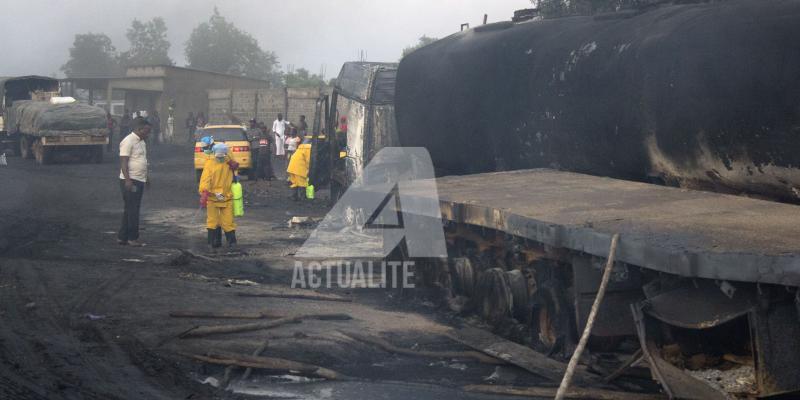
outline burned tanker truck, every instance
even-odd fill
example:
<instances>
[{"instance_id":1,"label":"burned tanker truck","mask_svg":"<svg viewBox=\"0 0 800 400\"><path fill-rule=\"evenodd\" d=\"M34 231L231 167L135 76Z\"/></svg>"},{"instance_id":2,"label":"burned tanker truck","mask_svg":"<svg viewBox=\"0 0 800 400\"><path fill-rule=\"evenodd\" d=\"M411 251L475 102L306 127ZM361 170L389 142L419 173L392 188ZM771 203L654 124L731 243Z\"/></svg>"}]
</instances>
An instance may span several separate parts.
<instances>
[{"instance_id":1,"label":"burned tanker truck","mask_svg":"<svg viewBox=\"0 0 800 400\"><path fill-rule=\"evenodd\" d=\"M589 341L592 352L628 352L633 360L641 360L669 398L715 399L727 396L696 374L700 369L747 370L753 381L750 396L791 398L800 387L800 205L800 98L800 1L732 1L663 6L609 15L493 23L460 32L415 51L402 59L397 72L394 104L400 145L428 148L437 171L437 182L450 260L430 260L417 268L424 283L441 288L452 308L480 314L499 332L555 358L570 357L596 294L613 235L620 235L611 281Z\"/></svg>"}]
</instances>

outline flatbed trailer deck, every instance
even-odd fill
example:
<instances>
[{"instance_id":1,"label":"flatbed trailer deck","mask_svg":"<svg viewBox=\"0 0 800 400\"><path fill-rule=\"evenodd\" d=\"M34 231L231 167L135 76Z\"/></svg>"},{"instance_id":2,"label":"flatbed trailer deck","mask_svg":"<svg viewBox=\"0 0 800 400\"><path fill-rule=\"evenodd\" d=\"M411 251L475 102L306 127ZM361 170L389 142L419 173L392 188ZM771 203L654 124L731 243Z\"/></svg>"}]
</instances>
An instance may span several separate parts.
<instances>
[{"instance_id":1,"label":"flatbed trailer deck","mask_svg":"<svg viewBox=\"0 0 800 400\"><path fill-rule=\"evenodd\" d=\"M691 277L800 286L800 206L717 193L683 189L545 169L515 171L437 178L438 193L443 216L447 220L495 229L555 247L575 250L606 258L613 233L621 235L617 257L619 261L653 270Z\"/></svg>"},{"instance_id":2,"label":"flatbed trailer deck","mask_svg":"<svg viewBox=\"0 0 800 400\"><path fill-rule=\"evenodd\" d=\"M510 322L528 331L525 341L537 350L555 356L568 354L584 324L599 284L600 274L613 234L620 235L612 281L593 331L593 337L612 341L626 337L637 338L653 375L670 397L704 399L725 397L663 358L661 348L677 345L686 358L699 351L720 356L731 352L752 360L757 391L762 396L800 392L800 206L732 195L670 187L546 169L534 169L437 178L438 197L448 242L448 260L432 261L419 269L421 283L443 288L449 299L467 298L471 308L500 330ZM409 184L402 196L420 197L431 196ZM697 343L702 335L710 345L698 350Z\"/></svg>"}]
</instances>

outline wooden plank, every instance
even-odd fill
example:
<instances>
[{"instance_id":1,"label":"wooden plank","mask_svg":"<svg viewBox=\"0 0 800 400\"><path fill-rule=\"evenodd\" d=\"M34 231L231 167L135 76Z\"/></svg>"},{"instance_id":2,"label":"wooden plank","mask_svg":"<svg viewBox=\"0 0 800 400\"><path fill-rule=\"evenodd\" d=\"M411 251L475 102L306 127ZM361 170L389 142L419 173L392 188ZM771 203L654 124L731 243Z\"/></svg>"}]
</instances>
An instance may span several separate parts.
<instances>
[{"instance_id":1,"label":"wooden plank","mask_svg":"<svg viewBox=\"0 0 800 400\"><path fill-rule=\"evenodd\" d=\"M532 373L558 383L566 370L566 364L550 358L526 346L509 341L484 330L470 327L460 328L448 331L447 336L465 345L524 369ZM579 368L576 372L576 377L583 382L593 378L585 372L585 368Z\"/></svg>"},{"instance_id":2,"label":"wooden plank","mask_svg":"<svg viewBox=\"0 0 800 400\"><path fill-rule=\"evenodd\" d=\"M571 399L614 400L667 400L666 396L658 394L634 393L588 388L570 388L566 394L566 398ZM477 393L496 394L531 397L538 398L554 398L557 388L535 387L517 387L482 385L469 385L462 388L464 391Z\"/></svg>"}]
</instances>

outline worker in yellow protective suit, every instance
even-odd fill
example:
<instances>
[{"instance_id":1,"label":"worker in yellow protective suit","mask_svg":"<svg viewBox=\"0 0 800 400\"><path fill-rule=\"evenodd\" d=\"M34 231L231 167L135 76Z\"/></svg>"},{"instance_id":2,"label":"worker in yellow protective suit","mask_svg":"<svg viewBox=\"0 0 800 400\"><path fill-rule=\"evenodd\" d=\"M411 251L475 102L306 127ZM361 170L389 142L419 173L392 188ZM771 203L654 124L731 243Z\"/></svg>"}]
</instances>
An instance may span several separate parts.
<instances>
[{"instance_id":1,"label":"worker in yellow protective suit","mask_svg":"<svg viewBox=\"0 0 800 400\"><path fill-rule=\"evenodd\" d=\"M205 205L207 209L207 221L208 243L212 251L222 246L221 231L224 231L229 247L235 247L237 242L235 233L236 225L234 221L233 198L231 187L235 178L235 172L238 168L238 163L231 160L227 153L229 148L223 143L218 143L213 146L212 150L214 157L209 159L205 162L199 185L199 192L201 196L201 205Z\"/></svg>"},{"instance_id":2,"label":"worker in yellow protective suit","mask_svg":"<svg viewBox=\"0 0 800 400\"><path fill-rule=\"evenodd\" d=\"M305 189L309 184L309 174L311 154L311 141L307 137L297 148L290 160L287 170L291 189L293 190L292 199L298 200L301 192L305 193Z\"/></svg>"}]
</instances>

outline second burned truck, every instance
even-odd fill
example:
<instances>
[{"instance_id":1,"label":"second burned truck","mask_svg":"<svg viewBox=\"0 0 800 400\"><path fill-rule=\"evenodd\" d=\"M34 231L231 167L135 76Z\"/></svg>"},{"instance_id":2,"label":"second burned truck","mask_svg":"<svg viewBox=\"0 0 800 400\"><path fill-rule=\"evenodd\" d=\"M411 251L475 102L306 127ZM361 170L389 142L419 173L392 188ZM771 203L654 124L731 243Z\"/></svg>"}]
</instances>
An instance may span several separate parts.
<instances>
[{"instance_id":1,"label":"second burned truck","mask_svg":"<svg viewBox=\"0 0 800 400\"><path fill-rule=\"evenodd\" d=\"M427 147L438 174L439 201L448 241L449 260L430 260L419 271L425 282L442 288L516 339L554 357L568 355L587 318L613 233L621 234L611 286L593 333L594 349L609 351L630 338L670 398L723 399L725 395L689 375L683 362L701 353L711 360L737 359L753 366L753 387L759 396L790 396L800 389L800 209L795 205L722 194L731 193L796 203L800 197L800 55L800 1L734 1L673 5L611 15L489 24L455 34L408 54L398 66L394 100L398 142L405 147Z\"/></svg>"}]
</instances>

